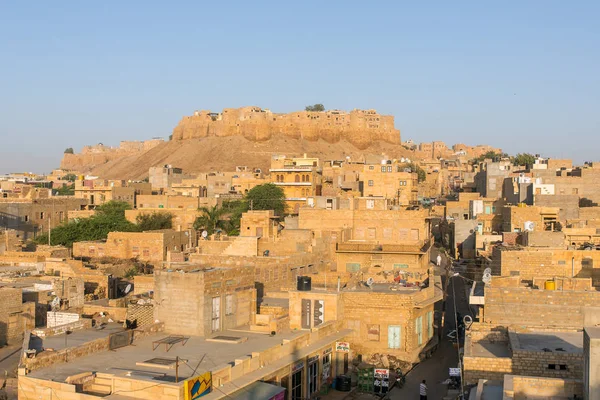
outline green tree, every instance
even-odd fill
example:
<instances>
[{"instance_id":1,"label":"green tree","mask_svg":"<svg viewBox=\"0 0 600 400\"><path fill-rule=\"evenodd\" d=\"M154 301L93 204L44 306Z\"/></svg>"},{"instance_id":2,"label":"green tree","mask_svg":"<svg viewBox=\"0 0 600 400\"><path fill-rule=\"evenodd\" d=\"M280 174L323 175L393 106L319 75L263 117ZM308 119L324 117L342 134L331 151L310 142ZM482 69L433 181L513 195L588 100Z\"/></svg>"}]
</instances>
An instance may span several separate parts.
<instances>
[{"instance_id":1,"label":"green tree","mask_svg":"<svg viewBox=\"0 0 600 400\"><path fill-rule=\"evenodd\" d=\"M277 215L282 215L285 211L286 207L285 200L285 196L283 190L279 187L271 183L256 186L249 191L246 195L245 200L248 205L248 208L252 210L274 210Z\"/></svg>"},{"instance_id":2,"label":"green tree","mask_svg":"<svg viewBox=\"0 0 600 400\"><path fill-rule=\"evenodd\" d=\"M513 159L513 165L518 166L530 166L534 164L536 159L534 155L527 153L518 153Z\"/></svg>"},{"instance_id":3,"label":"green tree","mask_svg":"<svg viewBox=\"0 0 600 400\"><path fill-rule=\"evenodd\" d=\"M497 153L493 151L489 151L484 154L472 160L473 163L478 163L482 162L486 159L490 159L493 161L499 161L500 159L508 157L508 154L504 153Z\"/></svg>"},{"instance_id":4,"label":"green tree","mask_svg":"<svg viewBox=\"0 0 600 400\"><path fill-rule=\"evenodd\" d=\"M68 174L62 177L62 180L66 180L72 182L74 182L77 178L77 176L76 175L71 173L72 174Z\"/></svg>"},{"instance_id":5,"label":"green tree","mask_svg":"<svg viewBox=\"0 0 600 400\"><path fill-rule=\"evenodd\" d=\"M54 190L54 194L60 196L70 196L74 195L75 184L70 184L72 185L66 185L62 186L57 189Z\"/></svg>"},{"instance_id":6,"label":"green tree","mask_svg":"<svg viewBox=\"0 0 600 400\"><path fill-rule=\"evenodd\" d=\"M235 236L239 235L241 222L241 218L242 214L248 210L248 205L246 201L240 200L233 200L231 201L225 201L222 207L224 211L224 215L223 216L227 218L222 222L223 229L231 236Z\"/></svg>"},{"instance_id":7,"label":"green tree","mask_svg":"<svg viewBox=\"0 0 600 400\"><path fill-rule=\"evenodd\" d=\"M64 154L74 154L74 152L73 148L69 147L70 148L66 148L64 152Z\"/></svg>"},{"instance_id":8,"label":"green tree","mask_svg":"<svg viewBox=\"0 0 600 400\"><path fill-rule=\"evenodd\" d=\"M320 112L325 111L325 108L323 104L317 103L319 104L310 105L305 107L305 111L316 112Z\"/></svg>"},{"instance_id":9,"label":"green tree","mask_svg":"<svg viewBox=\"0 0 600 400\"><path fill-rule=\"evenodd\" d=\"M98 208L95 215L89 218L76 219L60 225L51 230L51 244L71 247L74 242L101 240L106 239L109 233L114 231L123 232L135 232L139 231L139 227L125 219L125 210L130 208L129 203L115 201L111 201L103 205ZM45 234L36 238L36 243L48 244L48 236Z\"/></svg>"},{"instance_id":10,"label":"green tree","mask_svg":"<svg viewBox=\"0 0 600 400\"><path fill-rule=\"evenodd\" d=\"M103 204L96 209L96 216L103 215L116 218L125 218L125 211L132 208L130 204L126 202L120 201L110 201Z\"/></svg>"},{"instance_id":11,"label":"green tree","mask_svg":"<svg viewBox=\"0 0 600 400\"><path fill-rule=\"evenodd\" d=\"M419 166L415 163L406 163L401 165L400 166L401 169L410 169L411 172L416 172L418 177L418 183L422 182L426 180L426 172Z\"/></svg>"},{"instance_id":12,"label":"green tree","mask_svg":"<svg viewBox=\"0 0 600 400\"><path fill-rule=\"evenodd\" d=\"M203 214L195 219L193 226L195 230L206 230L209 235L213 234L216 230L221 228L223 223L222 221L222 217L225 212L225 210L216 206L210 208L208 207L200 207L199 210Z\"/></svg>"},{"instance_id":13,"label":"green tree","mask_svg":"<svg viewBox=\"0 0 600 400\"><path fill-rule=\"evenodd\" d=\"M136 222L138 226L141 231L146 231L166 229L172 229L172 220L173 214L166 212L155 212L150 214L139 214L136 218Z\"/></svg>"}]
</instances>

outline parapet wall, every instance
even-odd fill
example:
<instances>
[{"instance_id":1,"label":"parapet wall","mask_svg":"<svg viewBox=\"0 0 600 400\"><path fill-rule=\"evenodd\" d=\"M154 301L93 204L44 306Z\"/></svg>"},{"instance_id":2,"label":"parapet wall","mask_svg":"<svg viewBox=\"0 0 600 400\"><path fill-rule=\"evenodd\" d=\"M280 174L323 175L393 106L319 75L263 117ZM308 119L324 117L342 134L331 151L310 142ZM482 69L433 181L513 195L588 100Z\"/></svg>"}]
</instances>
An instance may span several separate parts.
<instances>
[{"instance_id":1,"label":"parapet wall","mask_svg":"<svg viewBox=\"0 0 600 400\"><path fill-rule=\"evenodd\" d=\"M258 107L244 107L236 109L224 109L222 113L212 113L208 111L198 111L192 116L185 116L173 130L173 140L180 140L206 137L243 136L250 141L264 141L276 136L299 138L314 141L321 139L333 144L344 139L361 149L367 148L373 141L377 140L400 145L400 131L394 128L394 117L381 115L374 110L355 110L348 112L333 110L321 112L300 111L287 114L276 114Z\"/></svg>"}]
</instances>

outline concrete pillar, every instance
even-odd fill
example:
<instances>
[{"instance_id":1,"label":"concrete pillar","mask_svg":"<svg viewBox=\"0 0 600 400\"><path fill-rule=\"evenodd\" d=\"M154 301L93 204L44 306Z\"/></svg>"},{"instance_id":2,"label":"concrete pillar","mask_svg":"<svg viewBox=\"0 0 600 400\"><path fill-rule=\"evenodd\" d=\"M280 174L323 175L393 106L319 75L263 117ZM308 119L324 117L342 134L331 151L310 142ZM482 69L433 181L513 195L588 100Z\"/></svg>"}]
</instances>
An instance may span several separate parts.
<instances>
[{"instance_id":1,"label":"concrete pillar","mask_svg":"<svg viewBox=\"0 0 600 400\"><path fill-rule=\"evenodd\" d=\"M584 400L600 400L600 327L586 327L584 330Z\"/></svg>"}]
</instances>

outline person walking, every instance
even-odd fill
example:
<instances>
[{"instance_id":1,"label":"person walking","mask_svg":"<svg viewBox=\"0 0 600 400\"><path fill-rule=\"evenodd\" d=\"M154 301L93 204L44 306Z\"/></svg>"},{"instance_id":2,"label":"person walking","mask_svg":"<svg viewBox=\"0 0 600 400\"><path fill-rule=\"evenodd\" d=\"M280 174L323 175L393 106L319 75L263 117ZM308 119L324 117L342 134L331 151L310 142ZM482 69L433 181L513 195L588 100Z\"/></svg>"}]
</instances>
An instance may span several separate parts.
<instances>
[{"instance_id":1,"label":"person walking","mask_svg":"<svg viewBox=\"0 0 600 400\"><path fill-rule=\"evenodd\" d=\"M437 266L441 266L441 264L442 258L440 254L438 254L436 258L436 262Z\"/></svg>"},{"instance_id":2,"label":"person walking","mask_svg":"<svg viewBox=\"0 0 600 400\"><path fill-rule=\"evenodd\" d=\"M423 380L419 387L420 399L421 400L427 400L427 389L426 380Z\"/></svg>"}]
</instances>

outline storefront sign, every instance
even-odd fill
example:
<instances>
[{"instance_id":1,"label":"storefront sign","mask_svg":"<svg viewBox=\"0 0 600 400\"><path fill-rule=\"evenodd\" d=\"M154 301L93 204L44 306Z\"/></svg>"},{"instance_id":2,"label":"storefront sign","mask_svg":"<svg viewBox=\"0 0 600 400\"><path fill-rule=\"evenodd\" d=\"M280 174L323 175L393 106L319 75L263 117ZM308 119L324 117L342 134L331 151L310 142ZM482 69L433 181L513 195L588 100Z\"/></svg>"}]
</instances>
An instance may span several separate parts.
<instances>
[{"instance_id":1,"label":"storefront sign","mask_svg":"<svg viewBox=\"0 0 600 400\"><path fill-rule=\"evenodd\" d=\"M460 376L460 368L449 368L449 376Z\"/></svg>"},{"instance_id":2,"label":"storefront sign","mask_svg":"<svg viewBox=\"0 0 600 400\"><path fill-rule=\"evenodd\" d=\"M389 388L389 369L374 369L374 392L377 394L384 394L388 392Z\"/></svg>"},{"instance_id":3,"label":"storefront sign","mask_svg":"<svg viewBox=\"0 0 600 400\"><path fill-rule=\"evenodd\" d=\"M303 369L304 365L304 361L300 361L296 363L292 366L292 373L293 373L302 369Z\"/></svg>"},{"instance_id":4,"label":"storefront sign","mask_svg":"<svg viewBox=\"0 0 600 400\"><path fill-rule=\"evenodd\" d=\"M336 342L336 352L340 352L349 353L350 349L350 345L349 342Z\"/></svg>"}]
</instances>

